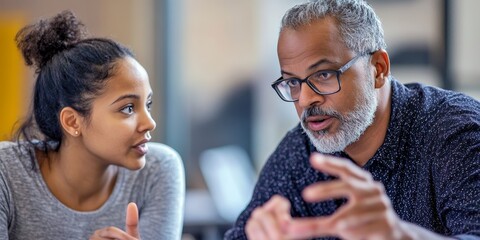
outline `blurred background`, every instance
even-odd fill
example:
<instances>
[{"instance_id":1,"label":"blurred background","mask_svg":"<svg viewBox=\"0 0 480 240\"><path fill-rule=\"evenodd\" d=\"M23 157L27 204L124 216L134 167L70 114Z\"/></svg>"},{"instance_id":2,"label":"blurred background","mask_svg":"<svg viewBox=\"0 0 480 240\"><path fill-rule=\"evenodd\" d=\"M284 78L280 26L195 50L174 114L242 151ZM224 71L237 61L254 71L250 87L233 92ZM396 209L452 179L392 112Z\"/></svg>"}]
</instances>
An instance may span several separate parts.
<instances>
[{"instance_id":1,"label":"blurred background","mask_svg":"<svg viewBox=\"0 0 480 240\"><path fill-rule=\"evenodd\" d=\"M303 1L289 0L245 0L241 1L223 0L41 0L0 0L0 140L8 140L16 122L28 111L34 71L26 68L13 40L16 33L22 26L53 15L65 9L70 9L84 22L92 35L112 38L130 47L148 72L154 93L154 107L152 111L157 123L154 140L168 144L179 152L185 163L187 189L183 239L221 239L225 230L229 228L250 197L256 175L285 133L298 122L293 105L281 101L270 86L271 82L280 76L276 52L276 45L281 17L288 8ZM403 82L420 82L462 92L480 99L480 70L478 62L480 35L478 31L480 0L368 0L382 20L392 64L392 74Z\"/></svg>"}]
</instances>

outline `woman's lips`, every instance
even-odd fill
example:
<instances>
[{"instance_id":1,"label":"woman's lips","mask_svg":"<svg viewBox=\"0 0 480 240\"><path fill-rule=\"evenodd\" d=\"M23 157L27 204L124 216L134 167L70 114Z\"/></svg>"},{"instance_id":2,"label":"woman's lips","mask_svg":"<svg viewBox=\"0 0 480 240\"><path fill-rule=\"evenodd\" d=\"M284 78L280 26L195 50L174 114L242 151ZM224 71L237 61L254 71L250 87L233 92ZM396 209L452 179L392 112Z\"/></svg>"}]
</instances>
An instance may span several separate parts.
<instances>
[{"instance_id":1,"label":"woman's lips","mask_svg":"<svg viewBox=\"0 0 480 240\"><path fill-rule=\"evenodd\" d=\"M144 155L148 152L148 148L147 144L141 144L134 147L134 148L140 155Z\"/></svg>"},{"instance_id":2,"label":"woman's lips","mask_svg":"<svg viewBox=\"0 0 480 240\"><path fill-rule=\"evenodd\" d=\"M307 118L307 127L312 131L318 132L326 129L333 123L334 119L333 117L327 116L323 116L321 117L311 117Z\"/></svg>"}]
</instances>

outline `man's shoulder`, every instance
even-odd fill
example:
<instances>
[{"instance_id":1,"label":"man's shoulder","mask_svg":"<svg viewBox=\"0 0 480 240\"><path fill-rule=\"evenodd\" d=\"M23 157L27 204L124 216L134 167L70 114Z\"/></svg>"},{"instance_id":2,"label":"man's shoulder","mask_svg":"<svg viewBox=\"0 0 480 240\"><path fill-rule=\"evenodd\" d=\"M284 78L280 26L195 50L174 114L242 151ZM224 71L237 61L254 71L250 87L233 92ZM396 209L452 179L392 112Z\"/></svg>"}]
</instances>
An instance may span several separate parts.
<instances>
[{"instance_id":1,"label":"man's shoulder","mask_svg":"<svg viewBox=\"0 0 480 240\"><path fill-rule=\"evenodd\" d=\"M410 136L412 141L423 140L425 142L424 146L431 147L435 145L441 146L450 144L439 139L464 138L466 133L478 139L478 134L480 127L480 103L473 98L462 93L443 89L437 87L420 84L408 84L402 85L397 83L394 87L394 94L392 98L392 120L396 125L398 129L403 129L403 136Z\"/></svg>"},{"instance_id":2,"label":"man's shoulder","mask_svg":"<svg viewBox=\"0 0 480 240\"><path fill-rule=\"evenodd\" d=\"M298 164L305 161L308 162L308 157L311 151L310 142L308 138L300 124L298 125L286 133L286 134L270 157L268 161L276 165L280 164L286 167L292 163Z\"/></svg>"},{"instance_id":3,"label":"man's shoulder","mask_svg":"<svg viewBox=\"0 0 480 240\"><path fill-rule=\"evenodd\" d=\"M392 101L393 111L404 117L401 118L412 118L426 122L432 122L457 120L466 116L471 116L478 119L480 115L480 102L473 98L462 93L417 83L412 83L403 85L397 82L394 82Z\"/></svg>"},{"instance_id":4,"label":"man's shoulder","mask_svg":"<svg viewBox=\"0 0 480 240\"><path fill-rule=\"evenodd\" d=\"M278 151L278 148L290 151L300 150L304 148L308 148L309 142L308 138L299 122L295 127L288 131L279 144L277 148Z\"/></svg>"},{"instance_id":5,"label":"man's shoulder","mask_svg":"<svg viewBox=\"0 0 480 240\"><path fill-rule=\"evenodd\" d=\"M429 107L432 109L440 109L447 110L463 108L461 109L467 109L480 110L480 102L477 100L463 93L457 92L450 90L443 89L438 87L432 86L416 83L411 83L409 84L405 84L405 86L410 92L409 96L409 100L414 102L420 106L418 107L425 106Z\"/></svg>"}]
</instances>

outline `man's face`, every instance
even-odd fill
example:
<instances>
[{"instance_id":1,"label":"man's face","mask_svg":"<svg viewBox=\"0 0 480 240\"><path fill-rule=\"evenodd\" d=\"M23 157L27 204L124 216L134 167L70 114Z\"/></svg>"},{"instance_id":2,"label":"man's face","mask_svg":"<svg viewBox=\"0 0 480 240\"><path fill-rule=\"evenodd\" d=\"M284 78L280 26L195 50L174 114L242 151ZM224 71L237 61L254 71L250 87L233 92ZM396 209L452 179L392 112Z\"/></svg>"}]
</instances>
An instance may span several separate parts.
<instances>
[{"instance_id":1,"label":"man's face","mask_svg":"<svg viewBox=\"0 0 480 240\"><path fill-rule=\"evenodd\" d=\"M294 103L297 113L300 117L302 126L317 150L326 153L342 151L349 145L358 140L364 131L372 124L377 104L377 100L372 71L367 68L367 56L361 58L340 76L341 91L331 95L320 95L316 93L306 84L302 84L299 100ZM348 49L341 40L334 21L330 18L326 18L296 30L290 29L284 29L280 34L278 45L278 54L283 78L289 78L293 77L302 79L319 70L337 70L350 60L356 56L354 52Z\"/></svg>"}]
</instances>

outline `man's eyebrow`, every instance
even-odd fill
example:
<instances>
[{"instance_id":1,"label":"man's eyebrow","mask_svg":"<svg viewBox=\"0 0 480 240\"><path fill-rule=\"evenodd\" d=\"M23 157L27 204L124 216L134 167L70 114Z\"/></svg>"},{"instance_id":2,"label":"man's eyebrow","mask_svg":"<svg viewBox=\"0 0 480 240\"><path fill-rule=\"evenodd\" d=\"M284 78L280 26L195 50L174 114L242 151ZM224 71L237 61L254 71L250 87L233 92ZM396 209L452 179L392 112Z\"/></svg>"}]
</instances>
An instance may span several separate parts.
<instances>
[{"instance_id":1,"label":"man's eyebrow","mask_svg":"<svg viewBox=\"0 0 480 240\"><path fill-rule=\"evenodd\" d=\"M118 98L113 102L112 103L111 105L115 104L115 103L120 101L124 99L131 98L136 99L140 99L140 96L135 94L126 94L124 95L123 95Z\"/></svg>"},{"instance_id":2,"label":"man's eyebrow","mask_svg":"<svg viewBox=\"0 0 480 240\"><path fill-rule=\"evenodd\" d=\"M309 66L307 69L311 71L312 70L313 70L319 66L320 65L328 63L330 64L333 63L333 62L327 59L323 58ZM294 76L294 74L288 72L283 70L281 70L281 74L284 75L284 74L287 75Z\"/></svg>"},{"instance_id":3,"label":"man's eyebrow","mask_svg":"<svg viewBox=\"0 0 480 240\"><path fill-rule=\"evenodd\" d=\"M308 70L312 70L316 68L320 65L325 64L332 64L333 62L329 60L324 58L325 59L320 59L320 60L313 64L308 67Z\"/></svg>"}]
</instances>

